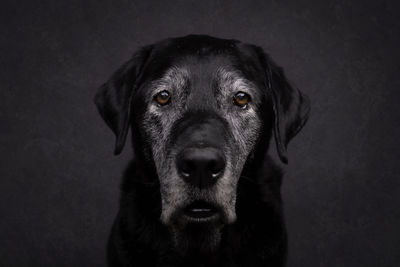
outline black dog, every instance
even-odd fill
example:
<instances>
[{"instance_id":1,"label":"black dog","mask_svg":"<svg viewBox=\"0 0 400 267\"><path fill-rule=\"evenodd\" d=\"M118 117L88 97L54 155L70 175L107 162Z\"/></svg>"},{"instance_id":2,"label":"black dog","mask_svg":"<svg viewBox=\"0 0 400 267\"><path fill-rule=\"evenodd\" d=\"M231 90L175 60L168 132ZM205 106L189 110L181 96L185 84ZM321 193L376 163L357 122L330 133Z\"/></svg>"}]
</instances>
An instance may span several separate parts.
<instances>
[{"instance_id":1,"label":"black dog","mask_svg":"<svg viewBox=\"0 0 400 267\"><path fill-rule=\"evenodd\" d=\"M185 37L169 39L144 47L126 63L99 89L95 101L101 115L116 136L115 154L119 154L123 148L129 128L131 127L135 158L125 173L119 212L115 221L109 242L109 266L284 266L287 246L280 191L282 172L266 154L273 134L280 159L287 164L286 146L306 122L309 111L309 102L305 96L289 85L282 71L259 47L234 40L226 40L205 36L191 35Z\"/></svg>"}]
</instances>

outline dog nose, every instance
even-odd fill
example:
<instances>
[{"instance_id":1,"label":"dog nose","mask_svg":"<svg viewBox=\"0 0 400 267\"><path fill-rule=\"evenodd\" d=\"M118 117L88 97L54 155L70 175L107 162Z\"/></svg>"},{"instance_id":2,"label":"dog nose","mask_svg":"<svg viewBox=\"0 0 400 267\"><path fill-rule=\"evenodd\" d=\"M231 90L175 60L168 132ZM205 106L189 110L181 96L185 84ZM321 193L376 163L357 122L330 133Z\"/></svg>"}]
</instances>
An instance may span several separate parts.
<instances>
[{"instance_id":1,"label":"dog nose","mask_svg":"<svg viewBox=\"0 0 400 267\"><path fill-rule=\"evenodd\" d=\"M189 148L184 150L178 155L177 160L177 165L178 171L185 181L195 186L200 188L204 188L212 186L218 179L222 174L225 167L225 160L223 155L221 151L215 148Z\"/></svg>"}]
</instances>

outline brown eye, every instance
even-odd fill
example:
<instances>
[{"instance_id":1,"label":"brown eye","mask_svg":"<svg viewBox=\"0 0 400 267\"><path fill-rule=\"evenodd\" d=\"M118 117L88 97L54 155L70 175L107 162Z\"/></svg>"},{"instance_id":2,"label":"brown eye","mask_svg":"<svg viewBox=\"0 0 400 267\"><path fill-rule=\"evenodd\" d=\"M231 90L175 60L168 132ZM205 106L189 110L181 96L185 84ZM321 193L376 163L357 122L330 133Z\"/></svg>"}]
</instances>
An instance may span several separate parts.
<instances>
[{"instance_id":1,"label":"brown eye","mask_svg":"<svg viewBox=\"0 0 400 267\"><path fill-rule=\"evenodd\" d=\"M250 101L250 96L247 94L243 92L238 92L234 97L234 104L235 104L241 107L245 108Z\"/></svg>"},{"instance_id":2,"label":"brown eye","mask_svg":"<svg viewBox=\"0 0 400 267\"><path fill-rule=\"evenodd\" d=\"M163 91L162 91L155 95L155 97L154 97L156 102L160 105L165 105L169 103L171 97L169 92L165 90Z\"/></svg>"}]
</instances>

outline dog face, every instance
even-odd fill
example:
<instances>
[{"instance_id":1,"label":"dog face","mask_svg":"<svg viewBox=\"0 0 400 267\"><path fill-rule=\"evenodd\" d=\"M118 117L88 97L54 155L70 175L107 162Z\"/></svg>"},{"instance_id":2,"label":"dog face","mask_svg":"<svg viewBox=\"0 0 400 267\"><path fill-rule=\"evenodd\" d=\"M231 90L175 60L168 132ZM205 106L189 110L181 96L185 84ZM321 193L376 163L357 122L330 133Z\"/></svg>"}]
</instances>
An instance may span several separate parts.
<instances>
[{"instance_id":1,"label":"dog face","mask_svg":"<svg viewBox=\"0 0 400 267\"><path fill-rule=\"evenodd\" d=\"M102 116L117 136L116 149L117 155L122 150L129 126L132 127L133 141L136 157L151 165L159 183L161 199L161 210L160 219L171 231L176 246L181 250L195 249L205 251L217 248L221 237L221 229L224 225L234 223L237 216L235 207L238 182L246 166L251 164L254 153L265 153L270 135L274 132L278 151L282 161L286 162L286 145L305 123L309 107L307 100L299 91L292 88L287 82L281 70L256 46L246 45L234 40L226 40L203 36L188 36L180 38L170 39L144 48L135 54L133 58L120 68L106 84L101 87L96 97L96 103Z\"/></svg>"},{"instance_id":2,"label":"dog face","mask_svg":"<svg viewBox=\"0 0 400 267\"><path fill-rule=\"evenodd\" d=\"M261 120L257 107L261 101L261 95L256 91L256 86L247 80L229 66L228 62L211 56L205 56L202 60L197 57L186 58L180 62L174 62L161 78L150 83L144 90L145 94L138 96L138 101L146 102L145 111L135 120L140 124L141 134L145 140L151 140L149 145L151 154L147 156L154 160L161 187L162 210L161 219L163 223L170 224L175 218L180 218L180 222L193 220L198 222L208 220L215 216L204 218L200 215L214 208L219 211L220 219L225 223L232 223L235 219L235 199L236 185L244 164L258 137L261 124ZM198 210L196 217L175 215L186 208L191 205L192 210Z\"/></svg>"},{"instance_id":3,"label":"dog face","mask_svg":"<svg viewBox=\"0 0 400 267\"><path fill-rule=\"evenodd\" d=\"M134 102L141 101L146 103L144 109L136 119L144 140L149 140L150 154L146 156L154 161L159 180L162 204L161 220L164 224L172 226L177 240L190 240L191 235L189 230L188 238L181 238L181 234L189 227L202 228L194 232L201 232L206 238L202 245L215 247L219 238L218 231L222 225L234 222L236 217L235 211L236 189L237 183L248 155L252 151L260 133L261 120L258 108L262 96L257 90L255 85L237 72L226 58L220 58L210 55L201 58L192 56L172 64L164 73L162 77L151 82L143 89L144 93L135 96Z\"/></svg>"}]
</instances>

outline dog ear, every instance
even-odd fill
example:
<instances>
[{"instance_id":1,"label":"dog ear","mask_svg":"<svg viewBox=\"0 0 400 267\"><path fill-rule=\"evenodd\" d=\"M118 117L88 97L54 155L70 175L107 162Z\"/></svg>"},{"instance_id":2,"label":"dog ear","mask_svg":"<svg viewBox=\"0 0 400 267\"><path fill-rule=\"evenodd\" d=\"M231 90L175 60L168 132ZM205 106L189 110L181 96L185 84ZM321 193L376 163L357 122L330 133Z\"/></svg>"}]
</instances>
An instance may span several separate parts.
<instances>
[{"instance_id":1,"label":"dog ear","mask_svg":"<svg viewBox=\"0 0 400 267\"><path fill-rule=\"evenodd\" d=\"M125 63L112 75L110 79L99 88L95 96L94 101L101 116L114 133L116 136L116 140L114 154L116 155L120 154L124 146L129 128L132 97L135 90L140 84L141 76L146 62L151 52L151 46L147 46L136 52L130 60Z\"/></svg>"},{"instance_id":2,"label":"dog ear","mask_svg":"<svg viewBox=\"0 0 400 267\"><path fill-rule=\"evenodd\" d=\"M260 59L266 78L266 84L271 95L274 115L274 133L277 150L280 158L283 163L288 163L287 150L287 146L290 140L300 131L307 121L310 110L310 103L309 98L297 89L292 87L285 76L283 69L275 64L273 60L259 47L254 47Z\"/></svg>"},{"instance_id":3,"label":"dog ear","mask_svg":"<svg viewBox=\"0 0 400 267\"><path fill-rule=\"evenodd\" d=\"M310 109L310 102L308 97L299 90L292 87L286 78L282 68L278 67L271 60L267 71L268 83L269 88L272 94L272 98L274 115L274 134L278 153L282 162L288 163L287 150L287 146L289 142L302 128L308 120Z\"/></svg>"}]
</instances>

